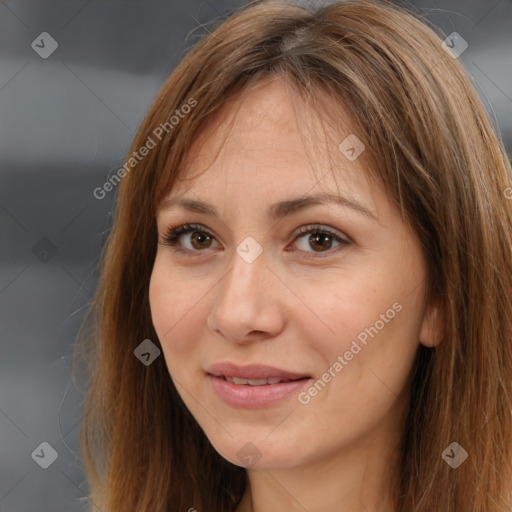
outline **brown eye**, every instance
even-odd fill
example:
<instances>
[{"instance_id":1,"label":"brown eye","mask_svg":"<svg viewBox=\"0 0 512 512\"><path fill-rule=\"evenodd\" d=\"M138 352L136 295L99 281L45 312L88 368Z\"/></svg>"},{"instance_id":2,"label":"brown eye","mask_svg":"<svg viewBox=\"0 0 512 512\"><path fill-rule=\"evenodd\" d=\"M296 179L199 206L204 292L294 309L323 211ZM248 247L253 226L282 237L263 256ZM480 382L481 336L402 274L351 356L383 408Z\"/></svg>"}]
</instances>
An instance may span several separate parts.
<instances>
[{"instance_id":1,"label":"brown eye","mask_svg":"<svg viewBox=\"0 0 512 512\"><path fill-rule=\"evenodd\" d=\"M204 249L209 249L211 246L211 241L215 239L212 234L207 231L200 225L193 225L186 224L175 227L171 227L164 236L163 241L159 242L163 245L167 245L172 247L179 252L184 252L188 251L193 252L198 252ZM182 238L190 233L191 235L189 241L190 247L180 247Z\"/></svg>"},{"instance_id":2,"label":"brown eye","mask_svg":"<svg viewBox=\"0 0 512 512\"><path fill-rule=\"evenodd\" d=\"M216 238L208 231L200 225L195 225L185 224L178 226L169 228L160 244L170 246L177 252L196 254L208 249L212 248L212 243ZM327 229L317 226L310 226L298 230L295 240L302 238L306 241L300 251L311 254L319 254L324 253L331 254L341 247L348 245L352 243L337 234ZM184 236L191 235L185 242L181 240ZM333 243L339 244L333 250ZM308 239L305 235L309 235Z\"/></svg>"},{"instance_id":3,"label":"brown eye","mask_svg":"<svg viewBox=\"0 0 512 512\"><path fill-rule=\"evenodd\" d=\"M301 250L303 252L324 253L330 251L333 246L333 242L339 245L336 247L348 245L351 243L350 242L333 232L324 228L315 225L314 227L302 228L298 231L299 235L296 239L304 238L305 242ZM313 251L307 250L313 247ZM309 234L309 237L304 236Z\"/></svg>"},{"instance_id":4,"label":"brown eye","mask_svg":"<svg viewBox=\"0 0 512 512\"><path fill-rule=\"evenodd\" d=\"M209 234L203 232L197 231L193 231L190 240L191 243L196 249L207 248L211 245L211 238Z\"/></svg>"}]
</instances>

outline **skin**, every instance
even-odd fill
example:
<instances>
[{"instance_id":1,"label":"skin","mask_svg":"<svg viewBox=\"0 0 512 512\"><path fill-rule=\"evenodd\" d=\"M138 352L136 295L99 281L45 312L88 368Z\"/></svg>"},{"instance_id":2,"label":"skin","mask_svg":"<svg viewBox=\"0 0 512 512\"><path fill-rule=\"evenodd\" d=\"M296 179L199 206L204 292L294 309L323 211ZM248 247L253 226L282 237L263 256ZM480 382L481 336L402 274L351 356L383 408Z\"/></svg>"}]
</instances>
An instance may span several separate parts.
<instances>
[{"instance_id":1,"label":"skin","mask_svg":"<svg viewBox=\"0 0 512 512\"><path fill-rule=\"evenodd\" d=\"M306 147L303 127L320 127L318 117L311 113L300 122L297 118L297 101L292 103L284 82L277 78L243 94L241 99L230 101L194 143L186 169L187 181L180 181L168 196L201 199L215 206L220 218L175 207L159 209L157 219L160 243L168 227L188 223L200 224L213 235L194 242L194 232L182 234L178 246L189 251L181 254L159 243L150 285L150 302L152 317L170 375L183 400L217 451L235 465L246 466L236 453L247 443L252 443L262 457L248 469L249 484L236 512L302 511L329 512L390 511L389 477L397 470L396 448L403 425L414 356L420 343L431 347L440 341L441 326L434 309L423 306L427 273L421 246L379 186L368 179L363 156L351 162L336 147L351 131L348 116L340 118L340 129ZM263 363L320 379L364 329L374 325L395 302L403 308L377 333L329 383L305 405L295 395L266 408L247 410L228 406L213 392L204 370L218 361L232 361L238 364ZM276 222L266 219L267 207L281 200L322 192L350 197L370 210L377 220L346 207L330 204L310 206ZM311 234L295 234L296 228L318 225L351 242L345 246L334 239L311 241ZM264 251L253 263L247 263L235 250L248 235L254 238ZM237 116L230 117L236 107L240 108ZM228 130L228 119L236 123Z\"/></svg>"}]
</instances>

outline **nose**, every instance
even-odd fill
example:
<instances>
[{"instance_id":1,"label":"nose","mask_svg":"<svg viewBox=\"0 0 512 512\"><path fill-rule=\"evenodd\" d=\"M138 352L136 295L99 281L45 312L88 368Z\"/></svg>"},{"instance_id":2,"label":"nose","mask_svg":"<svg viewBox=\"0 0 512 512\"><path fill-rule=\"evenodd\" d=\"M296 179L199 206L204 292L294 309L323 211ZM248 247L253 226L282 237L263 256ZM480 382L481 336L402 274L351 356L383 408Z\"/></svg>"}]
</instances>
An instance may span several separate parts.
<instances>
[{"instance_id":1,"label":"nose","mask_svg":"<svg viewBox=\"0 0 512 512\"><path fill-rule=\"evenodd\" d=\"M207 321L208 328L213 332L232 342L243 344L253 341L277 336L283 328L284 322L284 310L282 300L285 288L274 272L270 269L264 252L250 263L234 251L227 271L224 276L212 291L214 299Z\"/></svg>"}]
</instances>

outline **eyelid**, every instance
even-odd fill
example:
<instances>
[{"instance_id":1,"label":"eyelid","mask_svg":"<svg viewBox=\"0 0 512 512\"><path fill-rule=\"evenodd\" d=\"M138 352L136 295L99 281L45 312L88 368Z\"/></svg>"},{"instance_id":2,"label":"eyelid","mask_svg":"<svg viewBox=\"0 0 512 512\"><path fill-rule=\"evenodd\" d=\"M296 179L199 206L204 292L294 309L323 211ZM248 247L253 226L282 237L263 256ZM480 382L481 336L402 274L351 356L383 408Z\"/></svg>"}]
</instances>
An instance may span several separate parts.
<instances>
[{"instance_id":1,"label":"eyelid","mask_svg":"<svg viewBox=\"0 0 512 512\"><path fill-rule=\"evenodd\" d=\"M326 233L338 238L348 243L353 243L351 239L346 235L335 229L330 227L320 223L312 223L300 227L295 230L291 236L296 237L299 235L307 234L311 232L317 232L315 231Z\"/></svg>"},{"instance_id":2,"label":"eyelid","mask_svg":"<svg viewBox=\"0 0 512 512\"><path fill-rule=\"evenodd\" d=\"M195 231L203 233L217 240L216 235L210 230L201 224L195 223L184 223L167 227L162 237L161 238L162 242L158 241L163 245L167 245L171 246L173 245L169 241L171 238L178 239L183 235ZM199 252L198 250L193 252ZM188 250L183 250L184 252Z\"/></svg>"}]
</instances>

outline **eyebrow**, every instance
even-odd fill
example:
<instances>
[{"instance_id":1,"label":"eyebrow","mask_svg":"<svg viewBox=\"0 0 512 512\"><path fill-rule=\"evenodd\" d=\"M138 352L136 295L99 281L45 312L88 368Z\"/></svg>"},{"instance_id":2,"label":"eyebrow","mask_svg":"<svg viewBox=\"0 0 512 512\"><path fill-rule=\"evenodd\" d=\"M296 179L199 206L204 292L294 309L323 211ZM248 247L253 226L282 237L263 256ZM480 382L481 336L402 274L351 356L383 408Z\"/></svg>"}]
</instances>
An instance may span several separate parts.
<instances>
[{"instance_id":1,"label":"eyebrow","mask_svg":"<svg viewBox=\"0 0 512 512\"><path fill-rule=\"evenodd\" d=\"M318 194L284 200L276 203L269 208L267 215L270 220L277 221L309 206L327 204L335 204L343 207L347 207L378 222L376 215L364 206L351 199L332 194ZM213 216L219 218L219 216L214 206L201 200L186 198L165 199L161 204L159 209L168 209L177 206L189 211Z\"/></svg>"}]
</instances>

